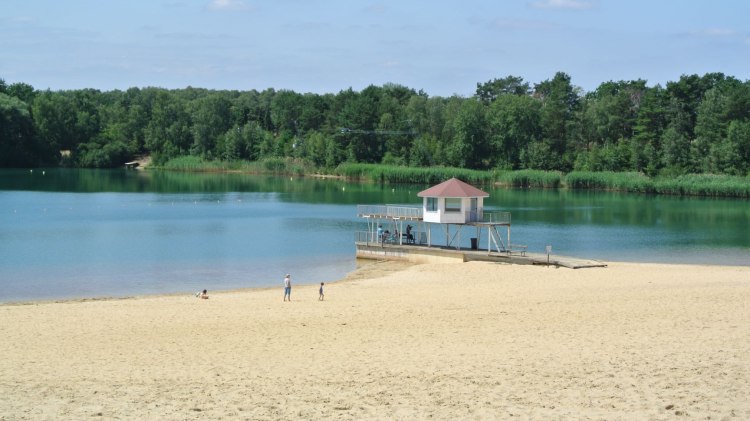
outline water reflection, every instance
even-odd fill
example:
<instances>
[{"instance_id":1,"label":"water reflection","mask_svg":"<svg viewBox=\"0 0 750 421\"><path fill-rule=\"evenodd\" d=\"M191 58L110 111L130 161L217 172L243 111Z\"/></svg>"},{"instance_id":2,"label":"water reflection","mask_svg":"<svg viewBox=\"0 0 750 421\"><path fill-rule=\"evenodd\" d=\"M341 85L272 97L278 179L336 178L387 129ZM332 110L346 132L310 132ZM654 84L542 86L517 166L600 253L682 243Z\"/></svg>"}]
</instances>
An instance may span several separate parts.
<instances>
[{"instance_id":1,"label":"water reflection","mask_svg":"<svg viewBox=\"0 0 750 421\"><path fill-rule=\"evenodd\" d=\"M367 226L355 216L355 204L421 204L416 193L430 186L353 183L336 179L260 176L237 174L203 174L150 171L54 169L44 171L0 170L0 300L72 296L89 296L178 291L208 287L215 289L276 285L279 272L296 271L301 282L316 282L339 278L354 267L353 233ZM487 209L512 212L512 242L528 245L531 252L543 252L546 245L553 245L553 253L612 261L617 260L694 263L750 264L750 206L746 200L694 198L561 190L530 190L483 187L491 196L484 202ZM435 242L440 244L440 230L434 230Z\"/></svg>"}]
</instances>

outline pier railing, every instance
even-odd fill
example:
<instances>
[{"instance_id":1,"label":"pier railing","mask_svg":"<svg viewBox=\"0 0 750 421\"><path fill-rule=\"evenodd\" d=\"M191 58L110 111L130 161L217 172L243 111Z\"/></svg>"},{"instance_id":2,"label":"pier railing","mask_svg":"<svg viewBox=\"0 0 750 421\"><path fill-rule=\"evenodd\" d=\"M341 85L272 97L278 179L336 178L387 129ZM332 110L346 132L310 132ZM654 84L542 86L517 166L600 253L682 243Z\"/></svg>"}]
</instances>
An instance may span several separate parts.
<instances>
[{"instance_id":1,"label":"pier railing","mask_svg":"<svg viewBox=\"0 0 750 421\"><path fill-rule=\"evenodd\" d=\"M366 217L388 219L422 219L422 207L395 206L393 205L357 205L357 213L359 217Z\"/></svg>"},{"instance_id":2,"label":"pier railing","mask_svg":"<svg viewBox=\"0 0 750 421\"><path fill-rule=\"evenodd\" d=\"M502 224L506 224L510 225L511 221L511 212L495 211L484 211L482 217L482 221L480 222Z\"/></svg>"},{"instance_id":3,"label":"pier railing","mask_svg":"<svg viewBox=\"0 0 750 421\"><path fill-rule=\"evenodd\" d=\"M360 243L365 243L368 245L395 244L408 245L423 245L427 244L427 233L422 231L415 231L411 232L411 238L407 237L406 233L400 233L398 236L394 233L388 234L378 238L377 233L370 231L355 231L355 242Z\"/></svg>"}]
</instances>

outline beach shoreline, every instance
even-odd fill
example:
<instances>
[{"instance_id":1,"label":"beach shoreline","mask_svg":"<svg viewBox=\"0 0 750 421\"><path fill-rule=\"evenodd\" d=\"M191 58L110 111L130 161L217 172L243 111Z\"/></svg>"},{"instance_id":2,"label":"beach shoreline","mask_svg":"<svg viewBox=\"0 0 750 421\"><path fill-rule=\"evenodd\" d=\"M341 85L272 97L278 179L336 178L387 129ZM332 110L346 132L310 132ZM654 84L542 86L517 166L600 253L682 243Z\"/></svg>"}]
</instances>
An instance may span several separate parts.
<instances>
[{"instance_id":1,"label":"beach shoreline","mask_svg":"<svg viewBox=\"0 0 750 421\"><path fill-rule=\"evenodd\" d=\"M552 419L670 419L678 415L692 419L750 418L750 328L746 322L750 317L750 267L607 262L608 268L573 269L474 262L464 263L416 264L401 262L373 262L326 286L326 301L318 301L318 285L292 285L292 303L282 302L283 288L256 288L211 292L208 301L183 294L0 304L0 395L5 397L0 419L76 419L94 416L135 419L287 419L291 418L386 419Z\"/></svg>"},{"instance_id":2,"label":"beach shoreline","mask_svg":"<svg viewBox=\"0 0 750 421\"><path fill-rule=\"evenodd\" d=\"M137 294L118 296L104 296L82 297L58 298L4 301L0 301L0 307L5 306L20 306L59 303L59 304L66 303L131 300L147 298L194 296L197 291L178 291L152 294ZM375 271L379 274L396 270L401 270L418 263L409 262L404 260L367 260L363 263L340 279L323 281L327 284L335 284L349 281L355 279L360 279L372 276L373 268L381 267L385 264L388 268L385 272ZM256 291L276 290L280 287L269 286L254 286L226 289L210 290L210 294L245 293ZM295 286L314 286L319 285L316 283L304 283Z\"/></svg>"}]
</instances>

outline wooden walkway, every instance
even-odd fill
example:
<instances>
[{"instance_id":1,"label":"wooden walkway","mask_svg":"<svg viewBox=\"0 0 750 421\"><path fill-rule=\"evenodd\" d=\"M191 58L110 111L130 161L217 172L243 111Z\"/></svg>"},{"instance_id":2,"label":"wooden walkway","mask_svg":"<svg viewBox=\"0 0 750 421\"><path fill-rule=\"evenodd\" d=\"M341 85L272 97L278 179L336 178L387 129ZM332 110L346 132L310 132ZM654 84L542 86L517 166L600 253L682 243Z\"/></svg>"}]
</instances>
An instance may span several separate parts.
<instances>
[{"instance_id":1,"label":"wooden walkway","mask_svg":"<svg viewBox=\"0 0 750 421\"><path fill-rule=\"evenodd\" d=\"M510 264L545 265L575 269L599 267L607 267L606 263L596 260L554 255L550 255L548 264L547 255L538 253L490 252L486 250L459 249L434 246L429 247L422 245L408 245L386 244L380 245L362 242L356 242L356 256L359 258L381 260L394 260L427 261L442 259L460 260L465 262L470 261L481 261Z\"/></svg>"}]
</instances>

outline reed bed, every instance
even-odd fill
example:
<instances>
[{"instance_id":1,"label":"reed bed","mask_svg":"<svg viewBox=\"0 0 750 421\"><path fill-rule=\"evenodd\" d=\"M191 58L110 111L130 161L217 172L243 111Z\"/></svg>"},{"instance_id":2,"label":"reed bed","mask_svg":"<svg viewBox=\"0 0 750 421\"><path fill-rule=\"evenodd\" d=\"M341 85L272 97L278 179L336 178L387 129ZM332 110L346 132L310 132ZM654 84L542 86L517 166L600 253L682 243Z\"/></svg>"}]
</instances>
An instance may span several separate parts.
<instances>
[{"instance_id":1,"label":"reed bed","mask_svg":"<svg viewBox=\"0 0 750 421\"><path fill-rule=\"evenodd\" d=\"M638 172L597 172L575 171L565 175L552 171L526 170L495 172L446 167L407 167L376 164L346 163L340 165L334 170L334 174L350 179L392 184L436 184L454 177L471 184L488 185L496 181L502 185L511 187L587 189L689 196L750 198L750 177L706 174L690 174L669 178L651 178ZM310 162L301 159L269 157L258 161L209 161L193 156L185 156L172 159L159 168L170 170L194 172L219 172L232 171L257 174L298 175L312 174L318 171Z\"/></svg>"},{"instance_id":2,"label":"reed bed","mask_svg":"<svg viewBox=\"0 0 750 421\"><path fill-rule=\"evenodd\" d=\"M574 171L565 176L565 185L571 189L594 189L620 191L642 193L650 193L654 192L653 180L641 173L633 172L598 172Z\"/></svg>"},{"instance_id":3,"label":"reed bed","mask_svg":"<svg viewBox=\"0 0 750 421\"><path fill-rule=\"evenodd\" d=\"M702 174L689 174L667 179L658 179L654 181L654 191L659 194L682 195L717 197L725 197L750 198L750 177L744 177L724 175Z\"/></svg>"},{"instance_id":4,"label":"reed bed","mask_svg":"<svg viewBox=\"0 0 750 421\"><path fill-rule=\"evenodd\" d=\"M515 171L507 171L500 174L497 181L502 185L513 187L536 188L557 188L561 186L562 175L558 172L552 171L530 170L519 170Z\"/></svg>"},{"instance_id":5,"label":"reed bed","mask_svg":"<svg viewBox=\"0 0 750 421\"><path fill-rule=\"evenodd\" d=\"M702 174L691 174L683 175L672 178L660 178L652 179L641 173L631 172L622 173L614 172L571 172L565 178L566 187L572 189L593 189L619 191L637 193L649 193L690 196L727 197L750 198L750 178L724 175Z\"/></svg>"},{"instance_id":6,"label":"reed bed","mask_svg":"<svg viewBox=\"0 0 750 421\"><path fill-rule=\"evenodd\" d=\"M310 172L314 172L314 168L307 162L303 160L291 158L281 158L271 157L256 161L232 160L233 161L210 160L205 160L199 157L193 156L184 156L172 159L159 168L169 170L193 172L223 172L227 171L260 174L288 174L303 175Z\"/></svg>"},{"instance_id":7,"label":"reed bed","mask_svg":"<svg viewBox=\"0 0 750 421\"><path fill-rule=\"evenodd\" d=\"M494 179L494 173L490 171L484 171L447 167L408 167L372 164L346 163L338 166L335 170L335 174L351 179L369 180L375 182L396 184L401 183L424 184L436 184L454 177L469 183L478 184L491 184Z\"/></svg>"}]
</instances>

